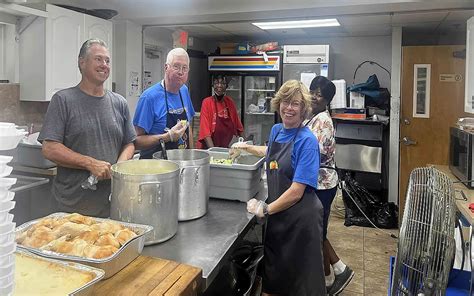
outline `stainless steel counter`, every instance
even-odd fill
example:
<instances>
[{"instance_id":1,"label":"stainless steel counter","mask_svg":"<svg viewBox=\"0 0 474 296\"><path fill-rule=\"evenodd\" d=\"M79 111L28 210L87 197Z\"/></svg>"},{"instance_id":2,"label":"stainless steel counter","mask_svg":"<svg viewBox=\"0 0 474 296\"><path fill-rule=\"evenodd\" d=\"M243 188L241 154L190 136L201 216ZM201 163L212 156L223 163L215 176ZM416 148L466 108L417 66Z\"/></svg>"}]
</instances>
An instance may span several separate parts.
<instances>
[{"instance_id":1,"label":"stainless steel counter","mask_svg":"<svg viewBox=\"0 0 474 296\"><path fill-rule=\"evenodd\" d=\"M16 175L11 175L8 177L13 178L17 178L17 182L13 185L10 191L17 193L26 190L34 189L36 187L49 183L49 179L45 178Z\"/></svg>"},{"instance_id":2,"label":"stainless steel counter","mask_svg":"<svg viewBox=\"0 0 474 296\"><path fill-rule=\"evenodd\" d=\"M216 199L211 198L209 202L209 208L207 214L201 218L191 221L179 222L177 234L168 241L155 245L145 247L143 251L143 255L163 258L195 266L201 268L202 272L204 289L208 287L217 274L229 255L232 248L238 239L242 237L256 221L255 217L247 212L246 207L246 203L242 202ZM263 179L260 184L260 190L256 197L258 199L265 200L267 195L267 188L266 183Z\"/></svg>"}]
</instances>

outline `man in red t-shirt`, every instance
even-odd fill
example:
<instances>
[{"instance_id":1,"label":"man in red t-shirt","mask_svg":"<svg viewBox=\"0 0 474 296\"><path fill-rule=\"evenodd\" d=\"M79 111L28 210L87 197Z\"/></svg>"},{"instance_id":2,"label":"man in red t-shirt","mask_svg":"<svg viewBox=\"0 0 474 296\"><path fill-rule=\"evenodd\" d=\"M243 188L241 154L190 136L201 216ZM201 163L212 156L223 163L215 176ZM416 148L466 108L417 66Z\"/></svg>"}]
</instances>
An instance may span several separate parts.
<instances>
[{"instance_id":1,"label":"man in red t-shirt","mask_svg":"<svg viewBox=\"0 0 474 296\"><path fill-rule=\"evenodd\" d=\"M204 99L201 107L200 124L200 130L196 148L228 147L234 135L235 136L243 136L244 132L243 126L237 113L235 104L231 97L225 95L227 84L226 77L222 75L217 75L213 80L214 95Z\"/></svg>"}]
</instances>

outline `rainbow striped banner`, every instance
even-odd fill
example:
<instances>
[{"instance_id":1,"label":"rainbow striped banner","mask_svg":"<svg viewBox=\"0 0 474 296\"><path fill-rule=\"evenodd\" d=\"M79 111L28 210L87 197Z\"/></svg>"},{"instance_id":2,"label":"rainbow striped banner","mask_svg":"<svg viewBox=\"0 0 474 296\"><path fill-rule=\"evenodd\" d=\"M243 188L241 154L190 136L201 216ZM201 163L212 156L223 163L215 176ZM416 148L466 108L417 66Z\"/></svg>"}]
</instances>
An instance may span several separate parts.
<instances>
[{"instance_id":1,"label":"rainbow striped banner","mask_svg":"<svg viewBox=\"0 0 474 296\"><path fill-rule=\"evenodd\" d=\"M278 55L268 56L268 63L264 60L263 56L257 55L259 56L212 56L208 57L208 70L213 71L280 71L280 56Z\"/></svg>"}]
</instances>

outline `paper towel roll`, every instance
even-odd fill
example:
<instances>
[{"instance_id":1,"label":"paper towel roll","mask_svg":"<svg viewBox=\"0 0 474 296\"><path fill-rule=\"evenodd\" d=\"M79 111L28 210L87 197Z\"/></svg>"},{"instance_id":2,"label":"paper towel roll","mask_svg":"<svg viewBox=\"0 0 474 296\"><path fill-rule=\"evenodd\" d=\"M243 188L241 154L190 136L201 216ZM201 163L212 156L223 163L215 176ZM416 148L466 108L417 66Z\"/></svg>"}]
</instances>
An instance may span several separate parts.
<instances>
[{"instance_id":1,"label":"paper towel roll","mask_svg":"<svg viewBox=\"0 0 474 296\"><path fill-rule=\"evenodd\" d=\"M345 108L347 107L346 98L346 81L342 79L340 80L334 80L332 81L334 84L336 88L336 92L334 97L330 105L332 110L333 109L341 108Z\"/></svg>"}]
</instances>

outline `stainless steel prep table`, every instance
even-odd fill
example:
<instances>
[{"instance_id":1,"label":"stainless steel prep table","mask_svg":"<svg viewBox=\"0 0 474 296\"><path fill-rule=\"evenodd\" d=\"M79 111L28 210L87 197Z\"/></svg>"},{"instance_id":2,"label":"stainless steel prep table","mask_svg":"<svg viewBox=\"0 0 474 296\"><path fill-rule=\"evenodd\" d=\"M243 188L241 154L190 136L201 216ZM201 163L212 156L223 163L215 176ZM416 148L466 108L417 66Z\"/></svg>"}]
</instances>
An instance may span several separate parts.
<instances>
[{"instance_id":1,"label":"stainless steel prep table","mask_svg":"<svg viewBox=\"0 0 474 296\"><path fill-rule=\"evenodd\" d=\"M210 285L227 259L234 245L250 228L257 221L254 215L248 213L244 202L217 199L210 198L209 207L207 214L201 218L191 221L179 222L177 234L168 241L155 245L145 247L142 254L147 256L163 258L198 267L202 269L203 285L204 290ZM255 198L265 200L267 196L267 191L266 180L261 180L259 191Z\"/></svg>"}]
</instances>

